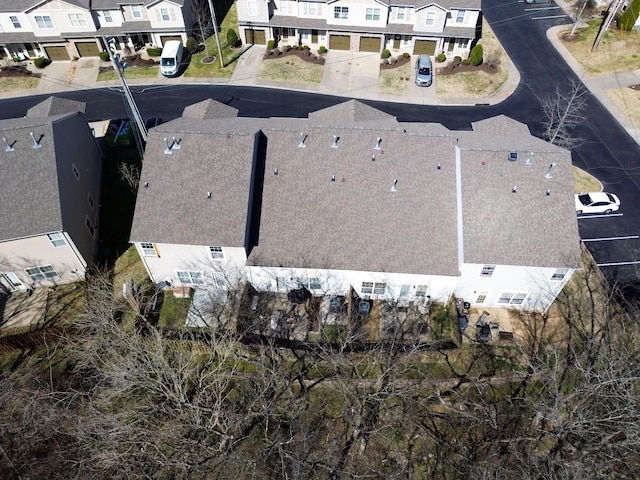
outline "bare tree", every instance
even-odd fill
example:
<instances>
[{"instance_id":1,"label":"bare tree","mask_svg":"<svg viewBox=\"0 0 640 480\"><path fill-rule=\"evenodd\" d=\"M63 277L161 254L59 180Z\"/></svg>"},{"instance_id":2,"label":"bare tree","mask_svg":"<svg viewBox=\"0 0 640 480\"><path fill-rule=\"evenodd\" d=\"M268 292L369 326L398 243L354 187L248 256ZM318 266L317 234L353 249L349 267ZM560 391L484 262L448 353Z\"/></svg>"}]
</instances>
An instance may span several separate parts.
<instances>
[{"instance_id":1,"label":"bare tree","mask_svg":"<svg viewBox=\"0 0 640 480\"><path fill-rule=\"evenodd\" d=\"M211 58L208 45L206 41L213 31L213 24L212 17L209 6L208 0L193 0L191 8L193 23L193 28L198 42L204 45L207 60Z\"/></svg>"},{"instance_id":2,"label":"bare tree","mask_svg":"<svg viewBox=\"0 0 640 480\"><path fill-rule=\"evenodd\" d=\"M570 149L577 147L584 142L584 139L573 136L572 129L585 121L584 113L585 111L588 93L579 82L572 81L568 89L560 86L556 86L555 92L541 100L544 114L543 129L543 136L550 142L563 148Z\"/></svg>"}]
</instances>

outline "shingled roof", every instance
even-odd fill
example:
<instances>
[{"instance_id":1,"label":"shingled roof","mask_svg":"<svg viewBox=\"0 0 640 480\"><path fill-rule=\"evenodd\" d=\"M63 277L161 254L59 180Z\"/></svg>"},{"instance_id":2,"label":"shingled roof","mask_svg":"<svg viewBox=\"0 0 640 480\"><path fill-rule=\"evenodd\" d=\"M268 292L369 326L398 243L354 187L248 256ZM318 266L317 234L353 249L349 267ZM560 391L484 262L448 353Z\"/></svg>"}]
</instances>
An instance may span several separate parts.
<instances>
[{"instance_id":1,"label":"shingled roof","mask_svg":"<svg viewBox=\"0 0 640 480\"><path fill-rule=\"evenodd\" d=\"M191 118L202 119L231 118L237 117L238 113L238 109L229 106L211 99L208 99L203 101L186 107L183 111L182 116Z\"/></svg>"},{"instance_id":2,"label":"shingled roof","mask_svg":"<svg viewBox=\"0 0 640 480\"><path fill-rule=\"evenodd\" d=\"M42 102L28 109L26 115L28 117L47 117L57 115L80 112L81 113L85 113L86 103L52 96Z\"/></svg>"}]
</instances>

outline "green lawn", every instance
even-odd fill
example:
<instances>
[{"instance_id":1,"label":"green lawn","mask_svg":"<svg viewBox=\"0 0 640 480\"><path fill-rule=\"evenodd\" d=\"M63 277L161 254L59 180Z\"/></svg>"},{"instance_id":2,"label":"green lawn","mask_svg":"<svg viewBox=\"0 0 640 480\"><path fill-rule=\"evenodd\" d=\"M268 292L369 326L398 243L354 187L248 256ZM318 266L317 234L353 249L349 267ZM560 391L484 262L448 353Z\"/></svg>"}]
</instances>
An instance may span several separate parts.
<instances>
[{"instance_id":1,"label":"green lawn","mask_svg":"<svg viewBox=\"0 0 640 480\"><path fill-rule=\"evenodd\" d=\"M4 78L0 78L0 92L5 92L10 91L31 89L37 87L39 82L39 78L23 78L25 77L17 78L6 77Z\"/></svg>"},{"instance_id":2,"label":"green lawn","mask_svg":"<svg viewBox=\"0 0 640 480\"><path fill-rule=\"evenodd\" d=\"M150 78L154 78L158 76L159 72L159 66L136 66L125 69L124 73L125 79ZM99 73L97 81L101 81L118 80L119 78L115 71L108 71L108 72Z\"/></svg>"},{"instance_id":3,"label":"green lawn","mask_svg":"<svg viewBox=\"0 0 640 480\"><path fill-rule=\"evenodd\" d=\"M283 81L295 83L314 84L319 84L322 79L324 65L309 63L295 55L289 55L283 58L269 59L263 61L258 75L259 78L269 80Z\"/></svg>"}]
</instances>

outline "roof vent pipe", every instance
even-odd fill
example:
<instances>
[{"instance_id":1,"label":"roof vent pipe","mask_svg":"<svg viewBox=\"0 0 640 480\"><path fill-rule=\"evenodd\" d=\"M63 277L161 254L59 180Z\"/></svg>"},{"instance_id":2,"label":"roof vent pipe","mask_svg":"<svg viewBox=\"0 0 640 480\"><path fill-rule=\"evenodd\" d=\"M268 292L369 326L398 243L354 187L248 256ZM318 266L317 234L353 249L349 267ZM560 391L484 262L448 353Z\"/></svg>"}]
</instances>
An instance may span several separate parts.
<instances>
[{"instance_id":1,"label":"roof vent pipe","mask_svg":"<svg viewBox=\"0 0 640 480\"><path fill-rule=\"evenodd\" d=\"M546 196L550 196L551 192L550 188L549 190L548 188L546 191Z\"/></svg>"},{"instance_id":2,"label":"roof vent pipe","mask_svg":"<svg viewBox=\"0 0 640 480\"><path fill-rule=\"evenodd\" d=\"M170 155L172 154L172 144L169 144L169 142L167 138L166 137L164 138L165 148L164 153Z\"/></svg>"},{"instance_id":3,"label":"roof vent pipe","mask_svg":"<svg viewBox=\"0 0 640 480\"><path fill-rule=\"evenodd\" d=\"M14 147L13 149L12 144L9 144L5 137L3 140L6 146L5 150L6 152L10 152L14 151Z\"/></svg>"},{"instance_id":4,"label":"roof vent pipe","mask_svg":"<svg viewBox=\"0 0 640 480\"><path fill-rule=\"evenodd\" d=\"M397 187L398 180L396 179L394 179L393 184L391 188L391 192L396 192L397 190L396 185Z\"/></svg>"},{"instance_id":5,"label":"roof vent pipe","mask_svg":"<svg viewBox=\"0 0 640 480\"><path fill-rule=\"evenodd\" d=\"M374 147L375 150L380 150L381 148L381 143L382 139L379 137L376 138L376 143Z\"/></svg>"},{"instance_id":6,"label":"roof vent pipe","mask_svg":"<svg viewBox=\"0 0 640 480\"><path fill-rule=\"evenodd\" d=\"M178 150L181 148L180 143L181 143L181 139L176 140L176 137L173 137L172 149L174 150Z\"/></svg>"},{"instance_id":7,"label":"roof vent pipe","mask_svg":"<svg viewBox=\"0 0 640 480\"><path fill-rule=\"evenodd\" d=\"M373 154L371 160L374 161L376 160L376 156L377 155Z\"/></svg>"},{"instance_id":8,"label":"roof vent pipe","mask_svg":"<svg viewBox=\"0 0 640 480\"><path fill-rule=\"evenodd\" d=\"M517 193L517 186L514 186L512 189L512 193Z\"/></svg>"},{"instance_id":9,"label":"roof vent pipe","mask_svg":"<svg viewBox=\"0 0 640 480\"><path fill-rule=\"evenodd\" d=\"M275 168L274 171L274 175L278 175L278 168Z\"/></svg>"},{"instance_id":10,"label":"roof vent pipe","mask_svg":"<svg viewBox=\"0 0 640 480\"><path fill-rule=\"evenodd\" d=\"M300 134L300 139L298 147L305 147L305 141L307 137L302 131Z\"/></svg>"},{"instance_id":11,"label":"roof vent pipe","mask_svg":"<svg viewBox=\"0 0 640 480\"><path fill-rule=\"evenodd\" d=\"M336 178L335 175L332 175L331 181L334 182L335 182Z\"/></svg>"},{"instance_id":12,"label":"roof vent pipe","mask_svg":"<svg viewBox=\"0 0 640 480\"><path fill-rule=\"evenodd\" d=\"M530 153L526 159L525 161L525 165L531 165L533 161L534 153L535 152L530 152Z\"/></svg>"},{"instance_id":13,"label":"roof vent pipe","mask_svg":"<svg viewBox=\"0 0 640 480\"><path fill-rule=\"evenodd\" d=\"M32 131L31 133L30 131L30 135L32 139L33 143L33 147L34 149L41 148L41 145L40 140L36 140L35 136Z\"/></svg>"},{"instance_id":14,"label":"roof vent pipe","mask_svg":"<svg viewBox=\"0 0 640 480\"><path fill-rule=\"evenodd\" d=\"M333 135L333 142L331 146L332 148L336 148L338 147L338 143L339 137L337 135Z\"/></svg>"},{"instance_id":15,"label":"roof vent pipe","mask_svg":"<svg viewBox=\"0 0 640 480\"><path fill-rule=\"evenodd\" d=\"M545 175L545 178L552 178L552 172L556 164L555 163L551 163L547 172Z\"/></svg>"}]
</instances>

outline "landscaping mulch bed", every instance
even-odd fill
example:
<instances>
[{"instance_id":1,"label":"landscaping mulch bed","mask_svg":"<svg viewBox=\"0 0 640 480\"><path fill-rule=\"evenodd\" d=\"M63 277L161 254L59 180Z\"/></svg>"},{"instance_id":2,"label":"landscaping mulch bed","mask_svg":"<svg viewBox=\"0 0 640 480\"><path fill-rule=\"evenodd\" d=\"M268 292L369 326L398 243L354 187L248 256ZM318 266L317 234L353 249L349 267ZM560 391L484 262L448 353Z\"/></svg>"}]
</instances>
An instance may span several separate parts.
<instances>
[{"instance_id":1,"label":"landscaping mulch bed","mask_svg":"<svg viewBox=\"0 0 640 480\"><path fill-rule=\"evenodd\" d=\"M24 77L37 78L41 77L41 73L34 73L25 67L19 66L12 66L8 67L0 67L0 78L17 78Z\"/></svg>"},{"instance_id":2,"label":"landscaping mulch bed","mask_svg":"<svg viewBox=\"0 0 640 480\"><path fill-rule=\"evenodd\" d=\"M494 74L498 72L498 69L494 67L487 64L481 64L477 66L469 65L464 65L460 64L454 67L450 65L444 67L436 68L436 72L440 75L450 75L459 73L476 72L482 71L489 74Z\"/></svg>"},{"instance_id":3,"label":"landscaping mulch bed","mask_svg":"<svg viewBox=\"0 0 640 480\"><path fill-rule=\"evenodd\" d=\"M122 63L127 63L129 67L142 66L152 66L159 65L159 62L152 59L142 59L139 53L135 55L124 57L121 60ZM103 73L108 72L113 70L113 68L110 64L109 66L101 66L99 69L99 73Z\"/></svg>"},{"instance_id":4,"label":"landscaping mulch bed","mask_svg":"<svg viewBox=\"0 0 640 480\"><path fill-rule=\"evenodd\" d=\"M325 61L324 57L313 54L309 49L292 49L283 51L277 48L267 52L264 57L265 60L272 59L282 58L288 56L294 55L309 63L324 65Z\"/></svg>"},{"instance_id":5,"label":"landscaping mulch bed","mask_svg":"<svg viewBox=\"0 0 640 480\"><path fill-rule=\"evenodd\" d=\"M388 59L382 61L380 65L380 70L387 70L397 68L403 65L411 62L411 57L405 57L402 56L391 59L391 63L389 63Z\"/></svg>"}]
</instances>

